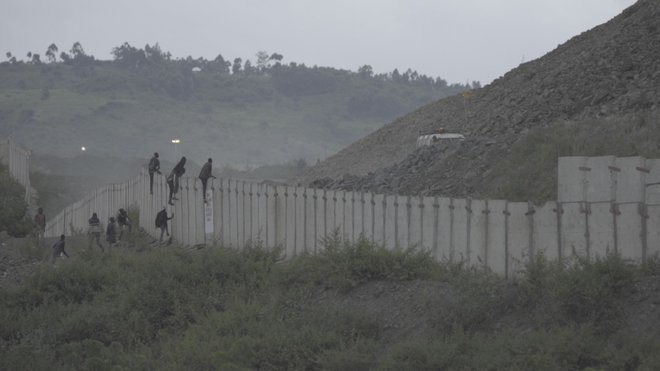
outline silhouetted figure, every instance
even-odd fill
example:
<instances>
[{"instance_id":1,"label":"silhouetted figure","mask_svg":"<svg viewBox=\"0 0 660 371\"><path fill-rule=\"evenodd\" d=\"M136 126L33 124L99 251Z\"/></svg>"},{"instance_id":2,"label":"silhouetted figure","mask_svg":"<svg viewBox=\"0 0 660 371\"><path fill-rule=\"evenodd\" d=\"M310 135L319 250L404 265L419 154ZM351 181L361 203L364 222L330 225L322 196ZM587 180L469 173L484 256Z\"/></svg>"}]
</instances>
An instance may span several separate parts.
<instances>
[{"instance_id":1,"label":"silhouetted figure","mask_svg":"<svg viewBox=\"0 0 660 371\"><path fill-rule=\"evenodd\" d=\"M46 223L46 218L43 212L43 208L39 207L37 213L34 217L35 228L35 232L37 239L37 246L41 248L45 231Z\"/></svg>"},{"instance_id":2,"label":"silhouetted figure","mask_svg":"<svg viewBox=\"0 0 660 371\"><path fill-rule=\"evenodd\" d=\"M150 194L153 194L153 185L154 173L156 173L161 174L160 169L159 153L155 152L153 157L151 158L149 163L148 168L150 179Z\"/></svg>"},{"instance_id":3,"label":"silhouetted figure","mask_svg":"<svg viewBox=\"0 0 660 371\"><path fill-rule=\"evenodd\" d=\"M117 243L117 226L115 223L115 218L110 216L109 221L109 222L106 228L106 240L108 243L110 248L111 247Z\"/></svg>"},{"instance_id":4,"label":"silhouetted figure","mask_svg":"<svg viewBox=\"0 0 660 371\"><path fill-rule=\"evenodd\" d=\"M165 233L166 233L168 237L170 236L168 228L168 220L169 220L173 219L174 215L170 217L167 216L167 211L165 205L161 211L157 213L155 220L155 227L160 228L161 232L160 236L159 243L162 242L164 232Z\"/></svg>"},{"instance_id":5,"label":"silhouetted figure","mask_svg":"<svg viewBox=\"0 0 660 371\"><path fill-rule=\"evenodd\" d=\"M94 239L96 241L96 245L100 247L102 251L104 249L100 241L100 237L102 232L102 228L100 224L100 220L98 218L97 213L93 213L93 215L89 218L88 223L88 230L89 242L88 246L91 250Z\"/></svg>"},{"instance_id":6,"label":"silhouetted figure","mask_svg":"<svg viewBox=\"0 0 660 371\"><path fill-rule=\"evenodd\" d=\"M66 235L62 234L57 242L52 246L53 250L53 254L52 256L51 263L55 258L60 257L63 255L67 257L68 259L69 255L66 253L65 248L65 236Z\"/></svg>"},{"instance_id":7,"label":"silhouetted figure","mask_svg":"<svg viewBox=\"0 0 660 371\"><path fill-rule=\"evenodd\" d=\"M199 175L200 180L201 179L203 191L203 200L205 204L207 202L206 195L207 183L209 178L216 178L216 177L212 175L212 160L210 157L207 162L203 165Z\"/></svg>"},{"instance_id":8,"label":"silhouetted figure","mask_svg":"<svg viewBox=\"0 0 660 371\"><path fill-rule=\"evenodd\" d=\"M120 241L124 235L124 231L127 231L127 233L131 233L131 228L132 226L126 210L122 208L120 208L118 212L117 219L118 226L120 231L118 239Z\"/></svg>"},{"instance_id":9,"label":"silhouetted figure","mask_svg":"<svg viewBox=\"0 0 660 371\"><path fill-rule=\"evenodd\" d=\"M172 200L177 200L179 199L173 196L178 193L179 187L179 180L181 176L185 173L185 166L186 158L184 155L179 162L175 166L170 173L166 179L169 189L169 195L168 204L173 205Z\"/></svg>"}]
</instances>

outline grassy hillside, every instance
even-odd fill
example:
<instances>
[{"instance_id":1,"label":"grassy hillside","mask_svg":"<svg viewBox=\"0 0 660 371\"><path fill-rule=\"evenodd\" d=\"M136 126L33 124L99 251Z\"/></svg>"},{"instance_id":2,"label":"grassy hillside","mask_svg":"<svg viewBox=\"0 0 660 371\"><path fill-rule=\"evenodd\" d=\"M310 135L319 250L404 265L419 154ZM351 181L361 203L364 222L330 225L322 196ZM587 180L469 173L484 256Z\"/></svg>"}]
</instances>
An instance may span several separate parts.
<instances>
[{"instance_id":1,"label":"grassy hillside","mask_svg":"<svg viewBox=\"0 0 660 371\"><path fill-rule=\"evenodd\" d=\"M653 262L635 267L614 256L593 263L579 262L564 267L538 258L519 279L508 282L484 272L433 262L427 254L413 251L386 251L363 242L345 246L330 241L325 252L281 262L277 252L250 245L241 251L217 247L193 252L171 247L153 248L143 243L106 253L87 249L82 242L67 245L72 258L52 264L29 264L50 252L34 248L27 242L18 250L24 258L0 258L0 267L14 273L5 261L20 261L34 270L19 285L0 286L0 367L8 369L55 370L114 370L118 369L221 370L301 370L505 369L566 370L609 369L651 370L660 367L656 302L658 298L658 266ZM13 278L4 276L0 284Z\"/></svg>"},{"instance_id":2,"label":"grassy hillside","mask_svg":"<svg viewBox=\"0 0 660 371\"><path fill-rule=\"evenodd\" d=\"M10 137L38 153L65 156L79 154L83 145L92 154L143 158L158 150L165 159L174 159L176 151L170 139L181 138L178 155L184 154L201 163L207 157L215 157L216 166L276 164L302 158L310 163L333 153L340 148L380 127L394 118L427 103L463 90L464 85L448 85L442 80L395 80L386 76L377 77L348 71L291 64L256 71L231 73L213 68L211 62L200 60L167 60L141 67L130 67L118 59L114 61L93 61L41 64L18 62L0 64L0 137ZM195 66L203 66L201 72L191 72Z\"/></svg>"}]
</instances>

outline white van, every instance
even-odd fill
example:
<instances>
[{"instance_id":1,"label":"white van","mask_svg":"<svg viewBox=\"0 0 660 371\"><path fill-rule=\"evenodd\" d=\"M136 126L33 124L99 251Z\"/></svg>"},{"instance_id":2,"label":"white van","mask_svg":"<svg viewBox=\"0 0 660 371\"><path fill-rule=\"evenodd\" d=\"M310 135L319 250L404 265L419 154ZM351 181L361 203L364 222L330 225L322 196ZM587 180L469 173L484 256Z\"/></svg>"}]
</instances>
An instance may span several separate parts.
<instances>
[{"instance_id":1,"label":"white van","mask_svg":"<svg viewBox=\"0 0 660 371\"><path fill-rule=\"evenodd\" d=\"M455 141L460 141L465 140L465 136L461 134L455 133L437 133L424 135L419 136L416 144L417 148L424 146L428 146L433 145L442 141L448 141L446 140Z\"/></svg>"}]
</instances>

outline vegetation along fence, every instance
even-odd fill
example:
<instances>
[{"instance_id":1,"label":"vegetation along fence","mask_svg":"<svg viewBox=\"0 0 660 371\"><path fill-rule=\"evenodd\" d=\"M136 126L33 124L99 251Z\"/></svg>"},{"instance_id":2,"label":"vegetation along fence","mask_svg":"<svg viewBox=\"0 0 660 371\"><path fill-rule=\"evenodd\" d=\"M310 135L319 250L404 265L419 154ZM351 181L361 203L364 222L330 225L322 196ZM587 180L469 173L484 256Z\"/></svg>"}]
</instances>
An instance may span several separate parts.
<instances>
[{"instance_id":1,"label":"vegetation along fence","mask_svg":"<svg viewBox=\"0 0 660 371\"><path fill-rule=\"evenodd\" d=\"M25 187L25 201L29 204L31 196L31 188L29 175L30 163L30 152L23 149L18 146L7 138L6 140L0 140L0 162L8 166L10 174L22 185Z\"/></svg>"},{"instance_id":2,"label":"vegetation along fence","mask_svg":"<svg viewBox=\"0 0 660 371\"><path fill-rule=\"evenodd\" d=\"M287 256L319 251L324 238L338 237L349 242L362 237L391 249L415 247L429 251L436 259L487 267L499 274L513 275L535 254L542 253L552 260L573 256L593 258L617 251L625 258L639 260L659 255L660 245L660 188L650 192L649 180L660 179L660 161L640 158L599 157L595 158L569 157L559 160L559 201L537 206L526 202L392 195L358 192L336 191L288 186L277 186L222 179L210 182L207 192L208 204L203 204L200 181L195 178L183 178L176 206L166 206L175 216L171 223L171 233L178 242L187 245L218 243L227 246L239 247L257 239L270 248L281 244ZM69 234L83 231L91 214L96 211L104 223L121 208L136 207L140 210L140 223L151 235L158 236L154 223L156 213L167 205L167 186L163 176L155 176L153 196L149 194L149 176L145 170L136 179L124 184L107 185L67 208L48 223L47 235Z\"/></svg>"}]
</instances>

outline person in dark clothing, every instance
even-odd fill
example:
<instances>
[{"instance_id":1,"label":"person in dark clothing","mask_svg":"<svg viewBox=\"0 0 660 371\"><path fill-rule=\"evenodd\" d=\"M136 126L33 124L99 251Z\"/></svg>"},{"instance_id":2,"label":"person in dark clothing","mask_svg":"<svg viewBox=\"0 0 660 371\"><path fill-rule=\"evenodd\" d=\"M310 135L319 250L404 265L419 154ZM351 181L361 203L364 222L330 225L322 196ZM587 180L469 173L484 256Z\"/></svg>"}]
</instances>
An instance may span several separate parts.
<instances>
[{"instance_id":1,"label":"person in dark clothing","mask_svg":"<svg viewBox=\"0 0 660 371\"><path fill-rule=\"evenodd\" d=\"M173 199L177 200L176 199L173 195L175 192L175 187L174 180L175 176L173 172L172 172L167 176L166 181L169 189L169 193L168 204L170 205L174 205L172 201Z\"/></svg>"},{"instance_id":2,"label":"person in dark clothing","mask_svg":"<svg viewBox=\"0 0 660 371\"><path fill-rule=\"evenodd\" d=\"M65 248L65 236L66 235L62 234L57 242L52 246L53 250L53 253L51 261L54 261L55 258L60 257L63 255L69 258L69 256L66 252L64 248Z\"/></svg>"},{"instance_id":3,"label":"person in dark clothing","mask_svg":"<svg viewBox=\"0 0 660 371\"><path fill-rule=\"evenodd\" d=\"M120 232L119 235L118 240L121 240L125 230L129 231L127 233L131 233L131 228L132 226L126 210L122 208L120 208L118 212L117 221L119 228Z\"/></svg>"},{"instance_id":4,"label":"person in dark clothing","mask_svg":"<svg viewBox=\"0 0 660 371\"><path fill-rule=\"evenodd\" d=\"M117 227L115 223L115 218L110 216L109 221L109 222L106 228L106 240L108 243L110 248L111 247L117 243Z\"/></svg>"},{"instance_id":5,"label":"person in dark clothing","mask_svg":"<svg viewBox=\"0 0 660 371\"><path fill-rule=\"evenodd\" d=\"M207 183L209 178L216 178L216 177L212 175L212 160L210 157L207 162L203 165L199 175L200 180L201 179L203 191L203 200L205 204L207 202L206 195Z\"/></svg>"},{"instance_id":6,"label":"person in dark clothing","mask_svg":"<svg viewBox=\"0 0 660 371\"><path fill-rule=\"evenodd\" d=\"M181 160L176 164L172 171L175 177L174 179L175 185L175 194L178 193L179 187L179 180L183 175L185 173L185 169L186 157L182 156Z\"/></svg>"},{"instance_id":7,"label":"person in dark clothing","mask_svg":"<svg viewBox=\"0 0 660 371\"><path fill-rule=\"evenodd\" d=\"M105 250L100 242L100 236L102 232L102 229L100 225L100 221L96 213L94 213L88 221L88 227L89 243L88 247L91 249L93 241L95 240L97 245L103 250Z\"/></svg>"},{"instance_id":8,"label":"person in dark clothing","mask_svg":"<svg viewBox=\"0 0 660 371\"><path fill-rule=\"evenodd\" d=\"M155 220L155 227L160 228L161 232L160 236L159 243L162 242L163 234L166 233L168 237L170 236L168 228L168 220L169 220L173 219L174 215L170 217L167 216L167 211L165 205L161 211L157 213Z\"/></svg>"},{"instance_id":9,"label":"person in dark clothing","mask_svg":"<svg viewBox=\"0 0 660 371\"><path fill-rule=\"evenodd\" d=\"M43 212L43 208L39 207L37 213L34 218L36 237L37 235L37 246L41 247L43 242L43 237L45 232L46 220L45 214Z\"/></svg>"},{"instance_id":10,"label":"person in dark clothing","mask_svg":"<svg viewBox=\"0 0 660 371\"><path fill-rule=\"evenodd\" d=\"M180 178L185 172L185 168L186 158L184 155L179 162L175 166L170 173L166 179L170 191L169 196L168 204L173 205L172 200L178 200L174 195L178 194Z\"/></svg>"},{"instance_id":11,"label":"person in dark clothing","mask_svg":"<svg viewBox=\"0 0 660 371\"><path fill-rule=\"evenodd\" d=\"M153 186L154 174L156 173L161 174L160 169L159 153L155 152L153 157L151 158L149 163L148 168L150 179L150 194L153 194Z\"/></svg>"}]
</instances>

